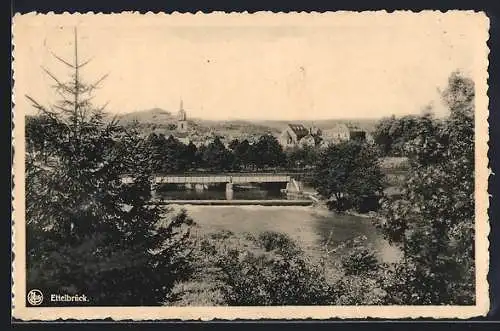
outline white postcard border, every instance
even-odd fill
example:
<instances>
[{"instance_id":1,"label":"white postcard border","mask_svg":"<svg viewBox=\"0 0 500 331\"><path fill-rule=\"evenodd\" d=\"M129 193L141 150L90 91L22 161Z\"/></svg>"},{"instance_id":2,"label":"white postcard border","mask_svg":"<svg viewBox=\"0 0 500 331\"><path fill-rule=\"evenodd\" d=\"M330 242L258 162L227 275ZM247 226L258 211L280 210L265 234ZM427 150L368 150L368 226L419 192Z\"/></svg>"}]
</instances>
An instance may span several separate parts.
<instances>
[{"instance_id":1,"label":"white postcard border","mask_svg":"<svg viewBox=\"0 0 500 331\"><path fill-rule=\"evenodd\" d=\"M488 113L487 80L488 56L489 52L487 47L489 20L484 13L471 11L451 11L444 13L437 11L425 11L418 13L407 11L399 11L390 14L384 11L371 12L283 13L262 12L251 14L241 13L181 14L147 13L94 14L90 13L39 14L33 13L22 15L16 14L13 20L13 68L14 78L13 101L21 96L16 96L16 85L23 83L15 80L15 55L16 31L24 24L41 24L41 18L50 16L56 24L93 24L106 21L108 25L124 20L129 20L135 24L153 24L162 20L168 20L172 24L188 25L219 24L259 24L276 25L288 23L309 25L324 24L334 19L340 24L351 21L358 25L365 18L369 16L382 20L389 15L432 15L438 17L442 15L453 15L457 20L457 25L463 19L472 20L477 28L480 41L485 46L478 51L479 60L474 73L476 81L476 138L475 142L476 172L475 192L476 206L476 238L475 242L476 262L476 305L472 306L293 306L271 307L66 307L62 308L46 307L25 307L26 290L25 259L25 243L26 239L24 213L25 208L24 161L24 114L14 106L13 133L14 161L12 173L14 178L13 198L12 231L14 259L12 265L12 273L13 317L24 321L33 320L47 321L61 319L89 320L110 318L114 320L203 320L222 319L226 320L245 319L298 319L363 318L367 317L382 318L456 318L463 319L478 316L483 316L488 312L489 304L487 275L489 262L488 241L489 226L488 219L489 196L487 191L490 172L488 168Z\"/></svg>"}]
</instances>

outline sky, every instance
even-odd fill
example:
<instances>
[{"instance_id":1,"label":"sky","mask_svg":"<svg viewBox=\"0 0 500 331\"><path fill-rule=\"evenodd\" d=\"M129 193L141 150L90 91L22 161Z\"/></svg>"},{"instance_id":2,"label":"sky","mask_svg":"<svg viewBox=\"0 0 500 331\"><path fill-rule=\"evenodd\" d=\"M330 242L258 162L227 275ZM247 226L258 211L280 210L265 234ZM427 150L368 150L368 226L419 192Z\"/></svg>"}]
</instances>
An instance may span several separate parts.
<instances>
[{"instance_id":1,"label":"sky","mask_svg":"<svg viewBox=\"0 0 500 331\"><path fill-rule=\"evenodd\" d=\"M88 82L96 81L104 74L109 74L93 100L98 105L108 102L107 110L113 114L156 108L177 112L181 98L189 117L212 119L307 120L345 118L377 118L390 115L417 114L430 103L439 117L447 112L439 97L439 89L444 89L451 71L459 70L474 78L484 61L485 27L474 15L456 15L435 13L427 15L410 14L360 15L335 14L314 18L309 15L264 15L260 16L210 15L144 16L138 15L29 15L16 17L14 21L14 94L16 109L30 113L35 112L24 95L28 94L42 104L49 104L58 98L50 86L54 83L41 68L46 68L63 80L68 79L69 68L55 59L53 53L70 62L74 55L74 26L78 31L79 58L83 61L93 58L82 70L82 78Z\"/></svg>"}]
</instances>

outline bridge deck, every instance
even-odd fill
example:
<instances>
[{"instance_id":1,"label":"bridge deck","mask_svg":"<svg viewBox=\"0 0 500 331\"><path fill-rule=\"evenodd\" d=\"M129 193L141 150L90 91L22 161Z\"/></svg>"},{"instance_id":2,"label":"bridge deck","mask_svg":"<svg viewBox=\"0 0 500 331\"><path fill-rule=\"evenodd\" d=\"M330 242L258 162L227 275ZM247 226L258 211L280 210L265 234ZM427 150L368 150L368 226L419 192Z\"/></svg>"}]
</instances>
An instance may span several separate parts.
<instances>
[{"instance_id":1,"label":"bridge deck","mask_svg":"<svg viewBox=\"0 0 500 331\"><path fill-rule=\"evenodd\" d=\"M279 199L275 200L162 200L156 201L160 204L171 205L179 204L177 205L214 205L219 206L230 205L250 205L273 206L309 206L313 204L313 200L292 200Z\"/></svg>"},{"instance_id":2,"label":"bridge deck","mask_svg":"<svg viewBox=\"0 0 500 331\"><path fill-rule=\"evenodd\" d=\"M204 184L227 183L239 184L246 183L265 183L288 182L291 180L291 176L287 175L253 175L244 174L240 175L187 175L183 176L175 175L171 175L155 176L155 183L172 184Z\"/></svg>"}]
</instances>

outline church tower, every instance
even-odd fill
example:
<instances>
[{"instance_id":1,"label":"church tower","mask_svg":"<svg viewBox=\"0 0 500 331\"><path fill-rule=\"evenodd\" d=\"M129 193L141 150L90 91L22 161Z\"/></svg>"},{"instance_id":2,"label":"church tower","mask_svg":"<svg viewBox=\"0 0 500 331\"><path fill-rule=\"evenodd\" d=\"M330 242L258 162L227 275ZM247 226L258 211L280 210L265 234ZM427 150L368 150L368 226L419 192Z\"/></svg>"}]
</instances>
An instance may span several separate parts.
<instances>
[{"instance_id":1,"label":"church tower","mask_svg":"<svg viewBox=\"0 0 500 331\"><path fill-rule=\"evenodd\" d=\"M186 113L183 107L183 102L181 99L180 104L180 108L178 113L178 117L177 130L181 132L185 132L188 130L188 126Z\"/></svg>"}]
</instances>

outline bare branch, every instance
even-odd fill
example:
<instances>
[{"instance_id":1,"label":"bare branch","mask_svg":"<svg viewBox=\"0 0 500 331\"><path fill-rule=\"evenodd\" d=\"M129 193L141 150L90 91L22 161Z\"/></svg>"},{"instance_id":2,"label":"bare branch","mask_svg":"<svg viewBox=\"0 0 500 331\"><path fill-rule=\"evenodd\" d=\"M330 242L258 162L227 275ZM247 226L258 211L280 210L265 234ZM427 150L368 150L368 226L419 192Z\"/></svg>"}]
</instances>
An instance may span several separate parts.
<instances>
[{"instance_id":1,"label":"bare branch","mask_svg":"<svg viewBox=\"0 0 500 331\"><path fill-rule=\"evenodd\" d=\"M64 98L63 99L58 101L57 103L59 104L66 105L73 107L74 107L74 102L71 100Z\"/></svg>"},{"instance_id":2,"label":"bare branch","mask_svg":"<svg viewBox=\"0 0 500 331\"><path fill-rule=\"evenodd\" d=\"M102 76L102 77L92 84L90 84L89 92L90 92L95 89L98 89L100 84L109 76L109 73L106 74Z\"/></svg>"},{"instance_id":3,"label":"bare branch","mask_svg":"<svg viewBox=\"0 0 500 331\"><path fill-rule=\"evenodd\" d=\"M95 99L94 98L94 96L92 96L90 97L80 101L79 103L79 107L86 106L84 105L89 105L91 100Z\"/></svg>"},{"instance_id":4,"label":"bare branch","mask_svg":"<svg viewBox=\"0 0 500 331\"><path fill-rule=\"evenodd\" d=\"M66 61L58 56L52 52L51 53L56 59L70 67L74 69L75 69L75 66L72 64Z\"/></svg>"},{"instance_id":5,"label":"bare branch","mask_svg":"<svg viewBox=\"0 0 500 331\"><path fill-rule=\"evenodd\" d=\"M60 110L60 112L65 114L71 117L74 116L74 109L71 109L65 108L61 106L54 105L53 107L59 110ZM69 127L67 124L66 126L69 128Z\"/></svg>"},{"instance_id":6,"label":"bare branch","mask_svg":"<svg viewBox=\"0 0 500 331\"><path fill-rule=\"evenodd\" d=\"M97 109L97 111L101 112L104 111L104 110L107 106L109 103L109 101L107 101L104 105Z\"/></svg>"},{"instance_id":7,"label":"bare branch","mask_svg":"<svg viewBox=\"0 0 500 331\"><path fill-rule=\"evenodd\" d=\"M69 93L73 93L73 90L66 84L58 80L50 71L43 67L42 68L46 74L56 82L58 88Z\"/></svg>"},{"instance_id":8,"label":"bare branch","mask_svg":"<svg viewBox=\"0 0 500 331\"><path fill-rule=\"evenodd\" d=\"M51 120L56 123L58 122L57 116L56 116L55 112L47 109L47 108L40 104L34 99L28 95L25 95L26 98L32 103L33 107L34 107L46 116Z\"/></svg>"},{"instance_id":9,"label":"bare branch","mask_svg":"<svg viewBox=\"0 0 500 331\"><path fill-rule=\"evenodd\" d=\"M77 65L78 68L82 68L83 67L89 63L93 60L93 58L89 58L88 60L82 63Z\"/></svg>"},{"instance_id":10,"label":"bare branch","mask_svg":"<svg viewBox=\"0 0 500 331\"><path fill-rule=\"evenodd\" d=\"M65 94L61 91L61 89L59 85L52 85L52 87L56 92L63 100L63 101L67 101Z\"/></svg>"},{"instance_id":11,"label":"bare branch","mask_svg":"<svg viewBox=\"0 0 500 331\"><path fill-rule=\"evenodd\" d=\"M58 80L49 70L42 66L41 68L42 68L44 72L56 82L58 86L65 85L65 84Z\"/></svg>"},{"instance_id":12,"label":"bare branch","mask_svg":"<svg viewBox=\"0 0 500 331\"><path fill-rule=\"evenodd\" d=\"M45 107L41 105L34 99L28 95L25 95L26 98L32 103L34 107L40 110L45 109Z\"/></svg>"}]
</instances>

